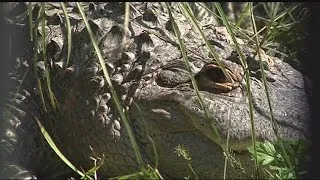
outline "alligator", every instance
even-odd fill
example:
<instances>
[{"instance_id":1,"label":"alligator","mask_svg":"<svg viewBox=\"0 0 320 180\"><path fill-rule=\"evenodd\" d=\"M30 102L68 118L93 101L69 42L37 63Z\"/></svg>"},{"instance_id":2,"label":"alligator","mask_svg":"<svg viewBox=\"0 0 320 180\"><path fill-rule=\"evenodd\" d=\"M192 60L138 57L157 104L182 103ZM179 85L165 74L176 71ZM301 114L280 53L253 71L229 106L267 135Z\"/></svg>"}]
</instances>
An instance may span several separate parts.
<instances>
[{"instance_id":1,"label":"alligator","mask_svg":"<svg viewBox=\"0 0 320 180\"><path fill-rule=\"evenodd\" d=\"M251 145L251 127L246 85L243 68L231 37L225 27L220 27L207 23L206 19L200 22L202 30L215 50L230 77L226 76L217 61L210 53L204 42L187 19L176 11L173 11L185 45L191 73L185 63L168 17L168 13L156 3L132 3L129 26L126 30L123 25L123 3L103 3L104 7L102 15L96 12L98 3L84 3L91 28L98 41L114 88L129 121L144 162L154 167L158 158L158 169L163 178L173 178L194 177L186 160L176 154L176 148L182 145L190 154L192 167L198 178L222 178L225 158L222 148L217 143L217 137L212 134L211 124L216 127L223 141L229 138L228 148L234 151L236 159L240 160L242 168L228 164L227 178L247 178L253 173L254 165L246 149ZM37 120L41 122L65 157L78 168L86 171L94 166L93 158L105 160L97 172L100 178L114 177L137 172L139 168L130 139L117 110L90 39L76 8L70 5L67 9L72 9L71 17L73 27L72 44L72 52L69 64L66 63L67 46L65 26L61 25L59 17L47 22L47 65L41 60L42 54L38 54L39 60L35 65L31 46L24 55L17 54L8 76L13 85L5 104L1 108L1 148L4 153L1 157L2 163L1 177L22 178L26 179L67 177L74 176L74 172L59 158L47 143L39 128ZM287 63L260 50L268 85L268 89L273 108L273 113L282 139L309 139L307 127L310 119L305 81L305 77ZM256 138L260 140L276 141L276 137L272 126L268 104L259 66L259 58L256 53L255 46L246 39L236 37L247 62L250 78ZM208 114L208 118L199 101L189 73L194 77ZM45 71L50 69L51 90L47 89ZM50 92L54 94L58 111L51 107ZM42 91L37 87L39 81L42 86ZM44 101L40 98L43 91ZM37 72L39 80L34 77Z\"/></svg>"}]
</instances>

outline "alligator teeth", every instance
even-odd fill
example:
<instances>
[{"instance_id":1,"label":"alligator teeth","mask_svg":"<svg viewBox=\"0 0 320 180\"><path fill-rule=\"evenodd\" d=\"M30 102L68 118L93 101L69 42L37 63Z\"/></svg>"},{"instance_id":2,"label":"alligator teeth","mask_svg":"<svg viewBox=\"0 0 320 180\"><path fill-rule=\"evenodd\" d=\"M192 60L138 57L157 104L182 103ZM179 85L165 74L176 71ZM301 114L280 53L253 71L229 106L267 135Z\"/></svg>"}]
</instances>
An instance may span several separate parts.
<instances>
[{"instance_id":1,"label":"alligator teeth","mask_svg":"<svg viewBox=\"0 0 320 180\"><path fill-rule=\"evenodd\" d=\"M89 80L89 84L95 88L100 88L104 87L105 83L105 82L103 77L96 76L98 77L93 78Z\"/></svg>"},{"instance_id":2,"label":"alligator teeth","mask_svg":"<svg viewBox=\"0 0 320 180\"><path fill-rule=\"evenodd\" d=\"M91 110L90 112L90 116L93 117L95 116L95 110Z\"/></svg>"},{"instance_id":3,"label":"alligator teeth","mask_svg":"<svg viewBox=\"0 0 320 180\"><path fill-rule=\"evenodd\" d=\"M20 58L17 57L15 60L15 63L14 68L18 68L17 69L21 66L21 62Z\"/></svg>"},{"instance_id":4,"label":"alligator teeth","mask_svg":"<svg viewBox=\"0 0 320 180\"><path fill-rule=\"evenodd\" d=\"M139 88L138 87L135 91L134 97L140 97L141 95L141 89Z\"/></svg>"},{"instance_id":5,"label":"alligator teeth","mask_svg":"<svg viewBox=\"0 0 320 180\"><path fill-rule=\"evenodd\" d=\"M110 124L111 121L109 117L108 119L108 116L105 114L103 114L104 120L105 125L106 124Z\"/></svg>"},{"instance_id":6,"label":"alligator teeth","mask_svg":"<svg viewBox=\"0 0 320 180\"><path fill-rule=\"evenodd\" d=\"M99 114L97 116L98 121L102 122L104 125L105 121L105 117L103 115Z\"/></svg>"},{"instance_id":7,"label":"alligator teeth","mask_svg":"<svg viewBox=\"0 0 320 180\"><path fill-rule=\"evenodd\" d=\"M131 83L124 83L122 84L121 85L121 92L123 92L127 93L131 85Z\"/></svg>"}]
</instances>

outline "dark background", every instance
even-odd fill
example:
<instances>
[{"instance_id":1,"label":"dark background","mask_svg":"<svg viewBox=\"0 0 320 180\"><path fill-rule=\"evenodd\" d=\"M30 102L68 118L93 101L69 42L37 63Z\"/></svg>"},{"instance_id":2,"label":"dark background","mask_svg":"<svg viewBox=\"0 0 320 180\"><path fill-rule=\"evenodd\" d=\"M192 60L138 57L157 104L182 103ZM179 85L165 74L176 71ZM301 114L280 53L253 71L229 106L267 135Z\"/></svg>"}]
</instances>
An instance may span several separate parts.
<instances>
[{"instance_id":1,"label":"dark background","mask_svg":"<svg viewBox=\"0 0 320 180\"><path fill-rule=\"evenodd\" d=\"M312 161L308 168L309 170L308 174L308 178L320 179L320 120L320 108L319 110L320 104L320 86L319 88L320 82L320 63L319 59L320 47L319 45L320 41L320 34L319 36L320 30L320 2L309 2L305 5L311 10L311 17L310 22L306 30L310 32L308 39L308 44L307 44L309 51L306 58L303 62L307 68L311 73L311 78L313 82L313 92L310 96L311 102L312 119L312 123L310 126L310 130L312 133L312 145L310 150Z\"/></svg>"}]
</instances>

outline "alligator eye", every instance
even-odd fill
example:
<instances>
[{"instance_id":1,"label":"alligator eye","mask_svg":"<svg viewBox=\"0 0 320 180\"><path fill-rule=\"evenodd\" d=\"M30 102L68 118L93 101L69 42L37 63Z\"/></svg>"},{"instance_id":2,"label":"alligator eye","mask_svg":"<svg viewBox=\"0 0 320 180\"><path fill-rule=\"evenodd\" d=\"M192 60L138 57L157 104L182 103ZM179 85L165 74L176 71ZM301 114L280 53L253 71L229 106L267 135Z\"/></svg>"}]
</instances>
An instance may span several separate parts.
<instances>
[{"instance_id":1,"label":"alligator eye","mask_svg":"<svg viewBox=\"0 0 320 180\"><path fill-rule=\"evenodd\" d=\"M222 68L217 67L213 67L208 69L204 71L205 75L206 76L207 76L209 80L214 81L212 82L225 83L229 82L227 78L221 69Z\"/></svg>"},{"instance_id":2,"label":"alligator eye","mask_svg":"<svg viewBox=\"0 0 320 180\"><path fill-rule=\"evenodd\" d=\"M221 68L216 65L212 64L210 64L206 66L196 75L196 79L198 83L199 89L202 90L210 92L227 92L239 86L239 83L235 82L234 81L234 76L229 69L225 69L232 79L233 80L229 80L225 74L223 72Z\"/></svg>"}]
</instances>

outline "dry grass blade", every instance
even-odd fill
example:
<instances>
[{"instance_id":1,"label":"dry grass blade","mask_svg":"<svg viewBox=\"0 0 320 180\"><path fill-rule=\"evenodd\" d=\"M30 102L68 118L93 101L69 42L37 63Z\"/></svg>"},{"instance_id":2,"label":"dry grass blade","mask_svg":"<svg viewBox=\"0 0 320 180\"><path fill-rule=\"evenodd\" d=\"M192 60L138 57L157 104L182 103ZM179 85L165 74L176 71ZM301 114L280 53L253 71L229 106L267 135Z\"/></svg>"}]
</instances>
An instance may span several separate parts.
<instances>
[{"instance_id":1,"label":"dry grass blade","mask_svg":"<svg viewBox=\"0 0 320 180\"><path fill-rule=\"evenodd\" d=\"M48 66L46 51L46 44L45 27L45 19L46 18L42 18L42 24L41 22L42 28L42 43L43 47L42 48L43 58L45 69L45 73L47 86L50 100L51 104L52 107L55 112L57 110L55 100L54 95L51 88L50 74ZM41 3L41 14L43 14L43 17L45 17L45 3Z\"/></svg>"},{"instance_id":2,"label":"dry grass blade","mask_svg":"<svg viewBox=\"0 0 320 180\"><path fill-rule=\"evenodd\" d=\"M44 112L47 112L47 109L46 104L44 98L42 87L42 85L39 77L37 68L38 60L38 51L39 47L38 43L38 35L37 28L42 17L41 9L40 10L38 14L37 21L35 25L34 31L32 31L34 34L34 67L34 71L37 84L39 95L40 93L40 97ZM43 8L42 5L40 8Z\"/></svg>"},{"instance_id":3,"label":"dry grass blade","mask_svg":"<svg viewBox=\"0 0 320 180\"><path fill-rule=\"evenodd\" d=\"M80 4L76 3L80 13L82 17L89 35L94 47L96 54L98 58L103 71L103 73L107 82L111 95L112 98L120 115L121 119L124 124L125 128L127 131L129 138L131 142L136 156L137 162L141 169L144 170L144 166L140 151L135 140L134 136L126 117L123 111L125 111L124 110L121 105L118 98L111 81L110 77L106 68L104 60L102 56L99 48L91 29L87 19Z\"/></svg>"},{"instance_id":4,"label":"dry grass blade","mask_svg":"<svg viewBox=\"0 0 320 180\"><path fill-rule=\"evenodd\" d=\"M155 160L155 169L159 168L158 167L158 163L159 163L157 150L155 144L155 143L149 134L149 130L147 124L146 126L146 121L145 121L143 113L138 105L134 100L133 103L139 112L141 115L142 113L141 120L142 120L144 125L146 129L146 134L148 138L152 144L153 150L154 150Z\"/></svg>"},{"instance_id":5,"label":"dry grass blade","mask_svg":"<svg viewBox=\"0 0 320 180\"><path fill-rule=\"evenodd\" d=\"M220 5L221 4L214 2L216 3L214 3L217 9L223 20L223 22L227 29L235 45L235 47L239 56L240 56L240 60L243 67L243 69L245 73L246 88L248 100L249 111L251 127L252 141L255 154L255 157L257 157L256 139L255 130L255 126L253 116L253 109L252 98L250 76L248 71L248 67L244 55L241 50L233 32ZM258 165L257 158L255 158L255 172L258 177L259 177L258 170Z\"/></svg>"},{"instance_id":6,"label":"dry grass blade","mask_svg":"<svg viewBox=\"0 0 320 180\"><path fill-rule=\"evenodd\" d=\"M130 8L130 4L131 3L127 2L125 4L125 10L124 25L124 34L127 34L127 31L129 23ZM123 36L123 41L121 42L123 42L122 44L123 46L126 41L126 36Z\"/></svg>"},{"instance_id":7,"label":"dry grass blade","mask_svg":"<svg viewBox=\"0 0 320 180\"><path fill-rule=\"evenodd\" d=\"M84 174L80 171L65 157L56 146L55 144L44 127L39 120L39 119L36 118L36 120L38 124L41 131L41 132L50 146L55 152L67 165L81 176L85 176L85 174ZM90 179L93 179L89 177L87 177Z\"/></svg>"},{"instance_id":8,"label":"dry grass blade","mask_svg":"<svg viewBox=\"0 0 320 180\"><path fill-rule=\"evenodd\" d=\"M32 6L31 2L29 2L28 7L28 11L29 17L28 15L29 19L29 29L30 35L29 33L30 37L30 40L33 41L33 27L32 18L33 20L32 11Z\"/></svg>"},{"instance_id":9,"label":"dry grass blade","mask_svg":"<svg viewBox=\"0 0 320 180\"><path fill-rule=\"evenodd\" d=\"M69 17L64 3L62 1L61 3L61 7L62 7L66 22L67 28L67 38L68 44L67 55L67 59L65 67L66 69L68 66L71 54L72 41L71 34L71 27Z\"/></svg>"},{"instance_id":10,"label":"dry grass blade","mask_svg":"<svg viewBox=\"0 0 320 180\"><path fill-rule=\"evenodd\" d=\"M209 50L211 54L214 58L218 64L221 68L221 69L224 74L228 79L229 81L233 82L233 80L227 72L222 62L221 61L219 56L215 50L209 42L207 38L205 36L198 24L196 19L192 13L191 9L187 3L179 3L179 6L185 16L187 16L190 20L201 36L201 37L205 43Z\"/></svg>"},{"instance_id":11,"label":"dry grass blade","mask_svg":"<svg viewBox=\"0 0 320 180\"><path fill-rule=\"evenodd\" d=\"M223 179L226 179L227 166L228 158L226 155L225 159L224 170L224 174ZM229 128L228 127L227 134L226 147L230 146L229 145L230 132L230 128ZM227 119L228 117L228 126L230 127L230 123L231 123L230 118L230 110L228 110Z\"/></svg>"},{"instance_id":12,"label":"dry grass blade","mask_svg":"<svg viewBox=\"0 0 320 180\"><path fill-rule=\"evenodd\" d=\"M209 12L217 18L221 20L222 19L219 15L215 13L210 9L203 3L200 3L196 2L196 4L197 4L203 8L208 12Z\"/></svg>"},{"instance_id":13,"label":"dry grass blade","mask_svg":"<svg viewBox=\"0 0 320 180\"><path fill-rule=\"evenodd\" d=\"M180 49L181 52L187 68L191 79L192 84L195 90L200 103L201 107L204 111L208 120L209 126L214 128L213 129L214 137L216 137L216 143L220 145L221 144L221 138L219 134L217 129L213 126L210 120L210 116L207 109L204 104L203 100L200 94L196 81L193 76L189 62L187 56L185 47L183 42L182 41L180 32L177 25L174 20L173 16L172 15L170 6L166 3L167 8L169 13L169 16L171 20L173 29L177 38ZM183 6L182 9L184 8Z\"/></svg>"},{"instance_id":14,"label":"dry grass blade","mask_svg":"<svg viewBox=\"0 0 320 180\"><path fill-rule=\"evenodd\" d=\"M170 4L169 6L167 2L166 5L169 15L172 25L175 35L177 38L180 49L182 55L189 73L191 80L193 86L195 90L200 104L202 109L203 109L207 118L208 125L212 128L213 136L216 137L216 143L220 145L221 146L223 146L221 141L221 137L218 131L211 121L210 120L210 116L208 111L204 104L202 97L200 94L196 81L193 76L189 63L189 61L187 57L186 50L183 42L181 38L181 34L179 29L172 15ZM196 174L191 165L188 162L188 165L195 177L198 179Z\"/></svg>"},{"instance_id":15,"label":"dry grass blade","mask_svg":"<svg viewBox=\"0 0 320 180\"><path fill-rule=\"evenodd\" d=\"M244 38L248 40L253 42L252 37L248 36L245 32L246 31L250 34L248 31L249 30L242 29L236 26L237 25L230 24L230 25L233 29L234 30L238 32L240 36L241 35ZM222 21L222 18L210 9L201 3L196 3L199 5L209 12L209 13L217 18Z\"/></svg>"},{"instance_id":16,"label":"dry grass blade","mask_svg":"<svg viewBox=\"0 0 320 180\"><path fill-rule=\"evenodd\" d=\"M271 37L272 37L273 34L278 32L277 30L277 26L275 26L275 22L276 22L282 18L282 21L285 19L286 15L293 11L293 10L297 8L296 6L293 6L289 8L285 11L276 16L277 15L274 15L274 19L273 17L269 22L267 26L267 33L265 33L265 35L262 39L260 43L260 47L261 45L262 47L265 42L266 41ZM279 23L280 25L281 23L281 22Z\"/></svg>"},{"instance_id":17,"label":"dry grass blade","mask_svg":"<svg viewBox=\"0 0 320 180\"><path fill-rule=\"evenodd\" d=\"M248 3L244 11L244 12L241 13L240 17L236 23L236 27L240 27L243 22L244 22L245 18L249 15L249 11L250 7Z\"/></svg>"},{"instance_id":18,"label":"dry grass blade","mask_svg":"<svg viewBox=\"0 0 320 180\"><path fill-rule=\"evenodd\" d=\"M41 81L39 77L37 68L38 60L38 48L39 50L38 41L38 35L37 28L39 24L40 21L42 21L42 31L44 32L44 5L43 3L40 7L41 8L38 15L34 30L32 28L30 32L34 33L34 60L34 70L36 81L37 81L38 91L40 95L41 102L43 106L43 110L47 113L47 108L45 102L43 93ZM63 155L56 146L51 138L38 119L36 117L36 120L38 124L43 135L50 146L59 157L71 168L80 175L83 176L84 174L82 173L71 164ZM45 43L45 39L41 39L44 45ZM45 38L45 32L44 34L43 32L43 37ZM44 53L44 61L45 59L45 51ZM31 13L32 15L31 10L29 16Z\"/></svg>"},{"instance_id":19,"label":"dry grass blade","mask_svg":"<svg viewBox=\"0 0 320 180\"><path fill-rule=\"evenodd\" d=\"M199 92L198 87L195 80L193 78L192 73L191 75L191 79L201 106L204 111L206 116L208 120L209 125L212 129L213 136L217 144L219 144L223 150L226 156L226 158L232 162L234 162L238 165L240 169L244 170L241 166L241 164L233 157L229 151L228 144L228 142L225 143L223 139L221 137L218 131L214 125L210 120L210 116L205 106L204 105L202 98ZM212 46L208 41L204 34L201 30L195 18L190 12L191 10L186 3L179 3L179 6L182 12L185 16L187 16L197 29L201 35L202 38L206 44L211 54L215 57L217 62L219 63L220 61L219 57ZM185 49L181 40L179 31L176 32L178 32L177 36L179 41L179 46L182 46L181 51L186 62L186 64L188 68L189 73L191 73L188 60L186 56L186 53L184 49ZM177 25L174 22L173 27L175 27L176 26L177 31L178 29ZM220 63L221 65L221 69L225 68L224 67L222 63ZM172 22L173 23L174 21L171 14ZM230 75L227 73L226 78Z\"/></svg>"},{"instance_id":20,"label":"dry grass blade","mask_svg":"<svg viewBox=\"0 0 320 180\"><path fill-rule=\"evenodd\" d=\"M272 106L269 93L268 91L268 87L266 77L264 71L264 69L260 52L260 45L257 35L255 39L256 43L255 42L259 58L259 64L261 71L262 78L266 95L267 96L267 100L270 112L270 114L272 125L273 130L279 142L284 155L285 160L291 171L294 172L293 169L292 165L290 161L282 140L279 134L277 124L274 117ZM251 18L254 32L256 33L257 31L255 22L252 10L251 11ZM250 3L251 8L252 7L252 3Z\"/></svg>"},{"instance_id":21,"label":"dry grass blade","mask_svg":"<svg viewBox=\"0 0 320 180\"><path fill-rule=\"evenodd\" d=\"M146 135L147 137L150 141L152 145L153 151L154 149L155 163L154 170L156 171L157 177L156 179L163 179L161 175L158 171L158 169L159 159L158 154L155 143L151 136L149 134L149 129L147 125L146 124L147 122L145 121L143 113L138 105L134 100L133 103L141 115L142 115L141 118L142 121L146 130Z\"/></svg>"}]
</instances>

